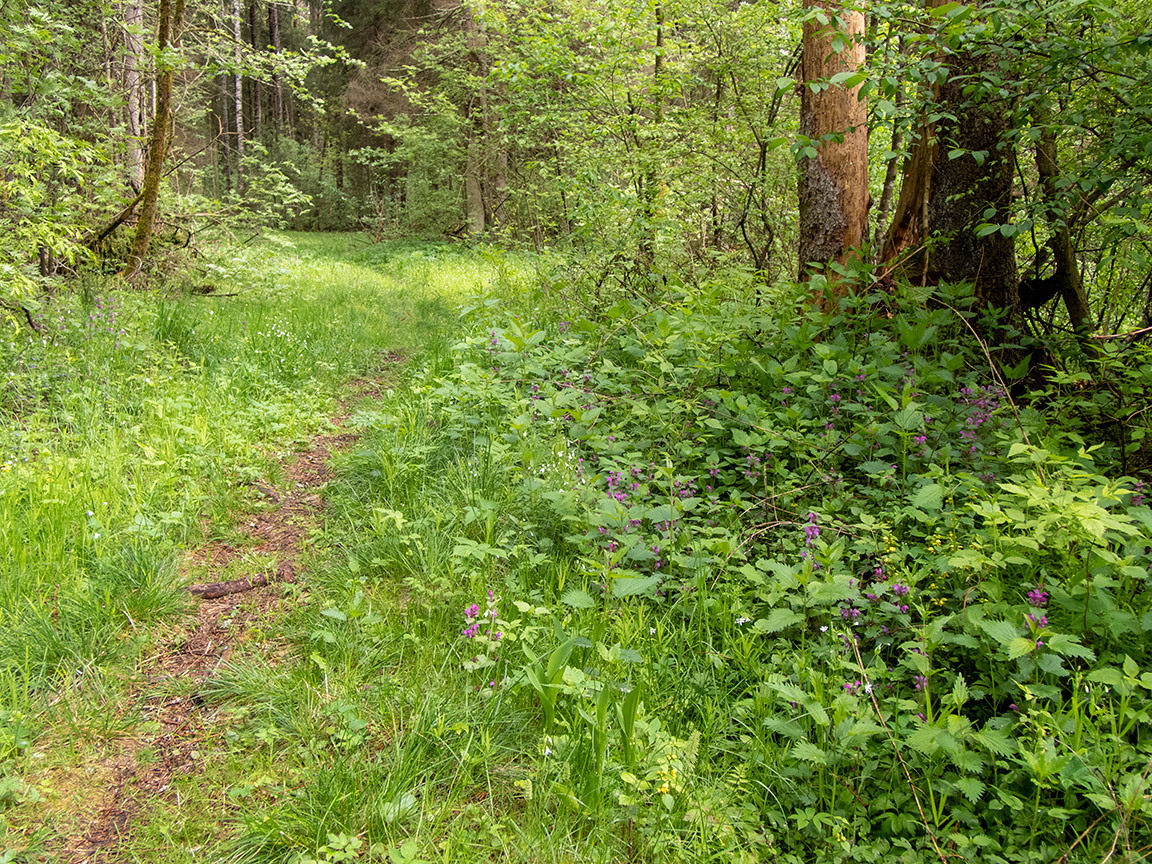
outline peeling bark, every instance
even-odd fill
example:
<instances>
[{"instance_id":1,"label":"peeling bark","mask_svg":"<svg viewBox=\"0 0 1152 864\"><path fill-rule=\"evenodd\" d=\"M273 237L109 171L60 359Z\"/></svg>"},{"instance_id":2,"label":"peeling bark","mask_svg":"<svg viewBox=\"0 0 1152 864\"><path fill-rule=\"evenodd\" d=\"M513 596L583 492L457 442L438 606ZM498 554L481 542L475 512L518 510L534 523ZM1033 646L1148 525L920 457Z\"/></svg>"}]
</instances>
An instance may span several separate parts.
<instances>
[{"instance_id":1,"label":"peeling bark","mask_svg":"<svg viewBox=\"0 0 1152 864\"><path fill-rule=\"evenodd\" d=\"M801 132L816 150L816 156L801 158L799 186L799 271L802 276L829 262L845 263L854 258L866 238L868 201L866 103L859 95L859 86L848 88L836 85L813 89L812 83L829 81L837 73L860 70L864 61L864 19L862 13L844 8L834 0L805 0L804 6L811 16L822 15L829 23L823 24L813 16L804 23L802 63L799 71L802 96L800 120Z\"/></svg>"}]
</instances>

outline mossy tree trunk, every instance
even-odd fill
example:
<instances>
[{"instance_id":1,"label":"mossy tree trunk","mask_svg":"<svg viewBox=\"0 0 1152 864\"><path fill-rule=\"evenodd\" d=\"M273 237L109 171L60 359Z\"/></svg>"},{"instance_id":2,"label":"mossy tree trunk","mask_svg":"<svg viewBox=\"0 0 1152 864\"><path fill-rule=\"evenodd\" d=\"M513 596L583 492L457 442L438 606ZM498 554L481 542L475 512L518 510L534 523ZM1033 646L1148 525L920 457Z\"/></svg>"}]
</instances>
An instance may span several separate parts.
<instances>
[{"instance_id":1,"label":"mossy tree trunk","mask_svg":"<svg viewBox=\"0 0 1152 864\"><path fill-rule=\"evenodd\" d=\"M947 77L937 90L929 110L940 119L923 125L905 169L899 198L881 258L888 268L917 283L973 282L977 301L981 307L1005 310L1013 318L1021 311L1014 241L1002 231L977 232L982 223L1001 225L1009 222L1013 180L1013 151L1006 137L1011 125L1009 106L998 104L980 83L993 71L993 58L964 50L946 57ZM929 9L944 5L945 0L927 0Z\"/></svg>"},{"instance_id":2,"label":"mossy tree trunk","mask_svg":"<svg viewBox=\"0 0 1152 864\"><path fill-rule=\"evenodd\" d=\"M158 206L159 192L170 135L172 116L171 107L174 75L173 60L169 49L178 46L185 8L185 0L159 0L157 68L155 110L151 125L151 133L143 180L143 186L139 208L137 225L125 275L131 281L138 277L153 234Z\"/></svg>"}]
</instances>

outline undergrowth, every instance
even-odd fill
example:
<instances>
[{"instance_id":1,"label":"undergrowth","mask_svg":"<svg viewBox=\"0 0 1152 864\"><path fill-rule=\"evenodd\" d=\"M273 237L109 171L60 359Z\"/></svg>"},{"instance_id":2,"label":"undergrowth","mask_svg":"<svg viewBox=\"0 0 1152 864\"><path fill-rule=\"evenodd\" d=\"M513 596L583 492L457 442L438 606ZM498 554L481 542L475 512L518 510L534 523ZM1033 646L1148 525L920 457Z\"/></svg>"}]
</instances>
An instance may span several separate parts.
<instances>
[{"instance_id":1,"label":"undergrowth","mask_svg":"<svg viewBox=\"0 0 1152 864\"><path fill-rule=\"evenodd\" d=\"M1148 821L1152 512L1144 502L1147 349L1111 346L1086 361L1063 359L1042 391L990 366L962 292L860 298L830 316L811 310L809 288L753 292L729 273L684 284L669 277L646 297L601 294L584 303L559 262L539 259L534 283L522 259L429 247L372 247L350 252L325 239L297 238L294 252L221 263L260 287L250 298L120 299L133 327L104 325L94 300L65 315L61 337L15 346L4 525L3 750L14 814L26 807L49 695L78 680L93 695L180 606L172 558L182 545L225 529L249 479L276 473L277 456L332 410L324 385L370 371L381 350L423 346L402 383L359 407L348 422L364 434L338 464L322 530L310 538L322 559L289 594L296 609L267 638L244 644L199 694L215 720L201 774L174 778L176 802L157 803L128 851L173 862L508 861L1138 861L1152 845ZM92 710L84 728L113 736L116 718L97 724ZM456 316L446 314L454 293L471 297ZM1072 358L1053 345L1034 356Z\"/></svg>"},{"instance_id":2,"label":"undergrowth","mask_svg":"<svg viewBox=\"0 0 1152 864\"><path fill-rule=\"evenodd\" d=\"M237 861L593 860L978 861L1137 860L1149 846L1150 541L1152 522L1139 479L1118 473L1138 452L1084 438L1101 416L1096 395L1064 381L1014 402L961 314L966 297L870 298L825 317L781 292L769 307L716 285L670 285L659 299L621 298L584 309L546 291L513 296L500 284L462 310L463 337L448 351L433 353L395 395L352 418L366 432L332 491L329 537L336 549L293 626L299 664L268 694L270 668L224 675L215 694L227 706L268 705L246 728L252 742L267 728L268 755L299 784L247 811L232 849ZM1147 385L1148 355L1135 347L1097 359L1093 381L1127 381L1126 400ZM1139 417L1125 435L1108 441L1139 441Z\"/></svg>"}]
</instances>

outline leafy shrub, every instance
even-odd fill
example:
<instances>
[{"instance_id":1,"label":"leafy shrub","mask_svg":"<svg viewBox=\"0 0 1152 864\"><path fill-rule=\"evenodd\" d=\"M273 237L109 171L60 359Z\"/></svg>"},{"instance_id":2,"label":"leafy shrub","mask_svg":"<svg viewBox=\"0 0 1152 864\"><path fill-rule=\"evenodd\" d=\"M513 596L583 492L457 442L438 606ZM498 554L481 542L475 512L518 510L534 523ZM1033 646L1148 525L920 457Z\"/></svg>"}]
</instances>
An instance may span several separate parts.
<instances>
[{"instance_id":1,"label":"leafy shrub","mask_svg":"<svg viewBox=\"0 0 1152 864\"><path fill-rule=\"evenodd\" d=\"M414 445L415 419L402 411L379 424L370 452L355 464L371 498L389 495L369 548L377 566L406 573L414 595L433 607L444 596L470 613L449 620L465 672L483 694L517 693L521 707L539 706L544 741L522 786L528 793L635 831L655 856L863 860L961 857L984 861L1047 860L1146 845L1148 733L1151 514L1136 484L1060 423L1060 394L1021 410L972 346L956 295L930 306L900 298L858 300L836 315L772 310L716 290L671 286L660 300L623 299L597 313L538 325L504 312L495 297L480 297L464 312L471 331L415 390L436 427L430 442ZM435 462L456 470L452 483L407 499L397 495Z\"/></svg>"}]
</instances>

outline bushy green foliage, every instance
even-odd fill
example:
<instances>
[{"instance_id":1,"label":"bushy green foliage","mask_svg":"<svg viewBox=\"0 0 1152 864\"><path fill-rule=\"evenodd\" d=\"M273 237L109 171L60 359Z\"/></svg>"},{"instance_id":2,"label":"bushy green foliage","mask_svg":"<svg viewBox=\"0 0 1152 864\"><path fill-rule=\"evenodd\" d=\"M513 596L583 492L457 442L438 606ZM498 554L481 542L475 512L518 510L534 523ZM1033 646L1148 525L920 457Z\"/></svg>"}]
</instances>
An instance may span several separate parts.
<instances>
[{"instance_id":1,"label":"bushy green foliage","mask_svg":"<svg viewBox=\"0 0 1152 864\"><path fill-rule=\"evenodd\" d=\"M539 820L592 820L593 843L608 858L629 853L653 860L932 860L940 855L987 861L1087 859L1117 843L1132 851L1148 843L1144 779L1149 758L1147 632L1152 626L1148 581L1152 517L1136 480L1118 475L1114 452L1079 446L1056 424L1058 396L1017 406L972 343L959 293L929 301L877 296L830 317L792 306L787 291L769 309L713 285L672 284L654 300L628 299L580 310L534 294L510 314L500 293L480 296L464 310L469 335L416 379L411 397L361 419L371 436L348 466L346 502L357 591L402 577L413 652L457 665L440 673L474 724L519 723L525 711L538 719L485 766L489 777L504 775ZM415 794L429 802L449 780L433 771ZM327 669L343 636L312 640ZM325 831L355 831L354 821L323 824Z\"/></svg>"}]
</instances>

